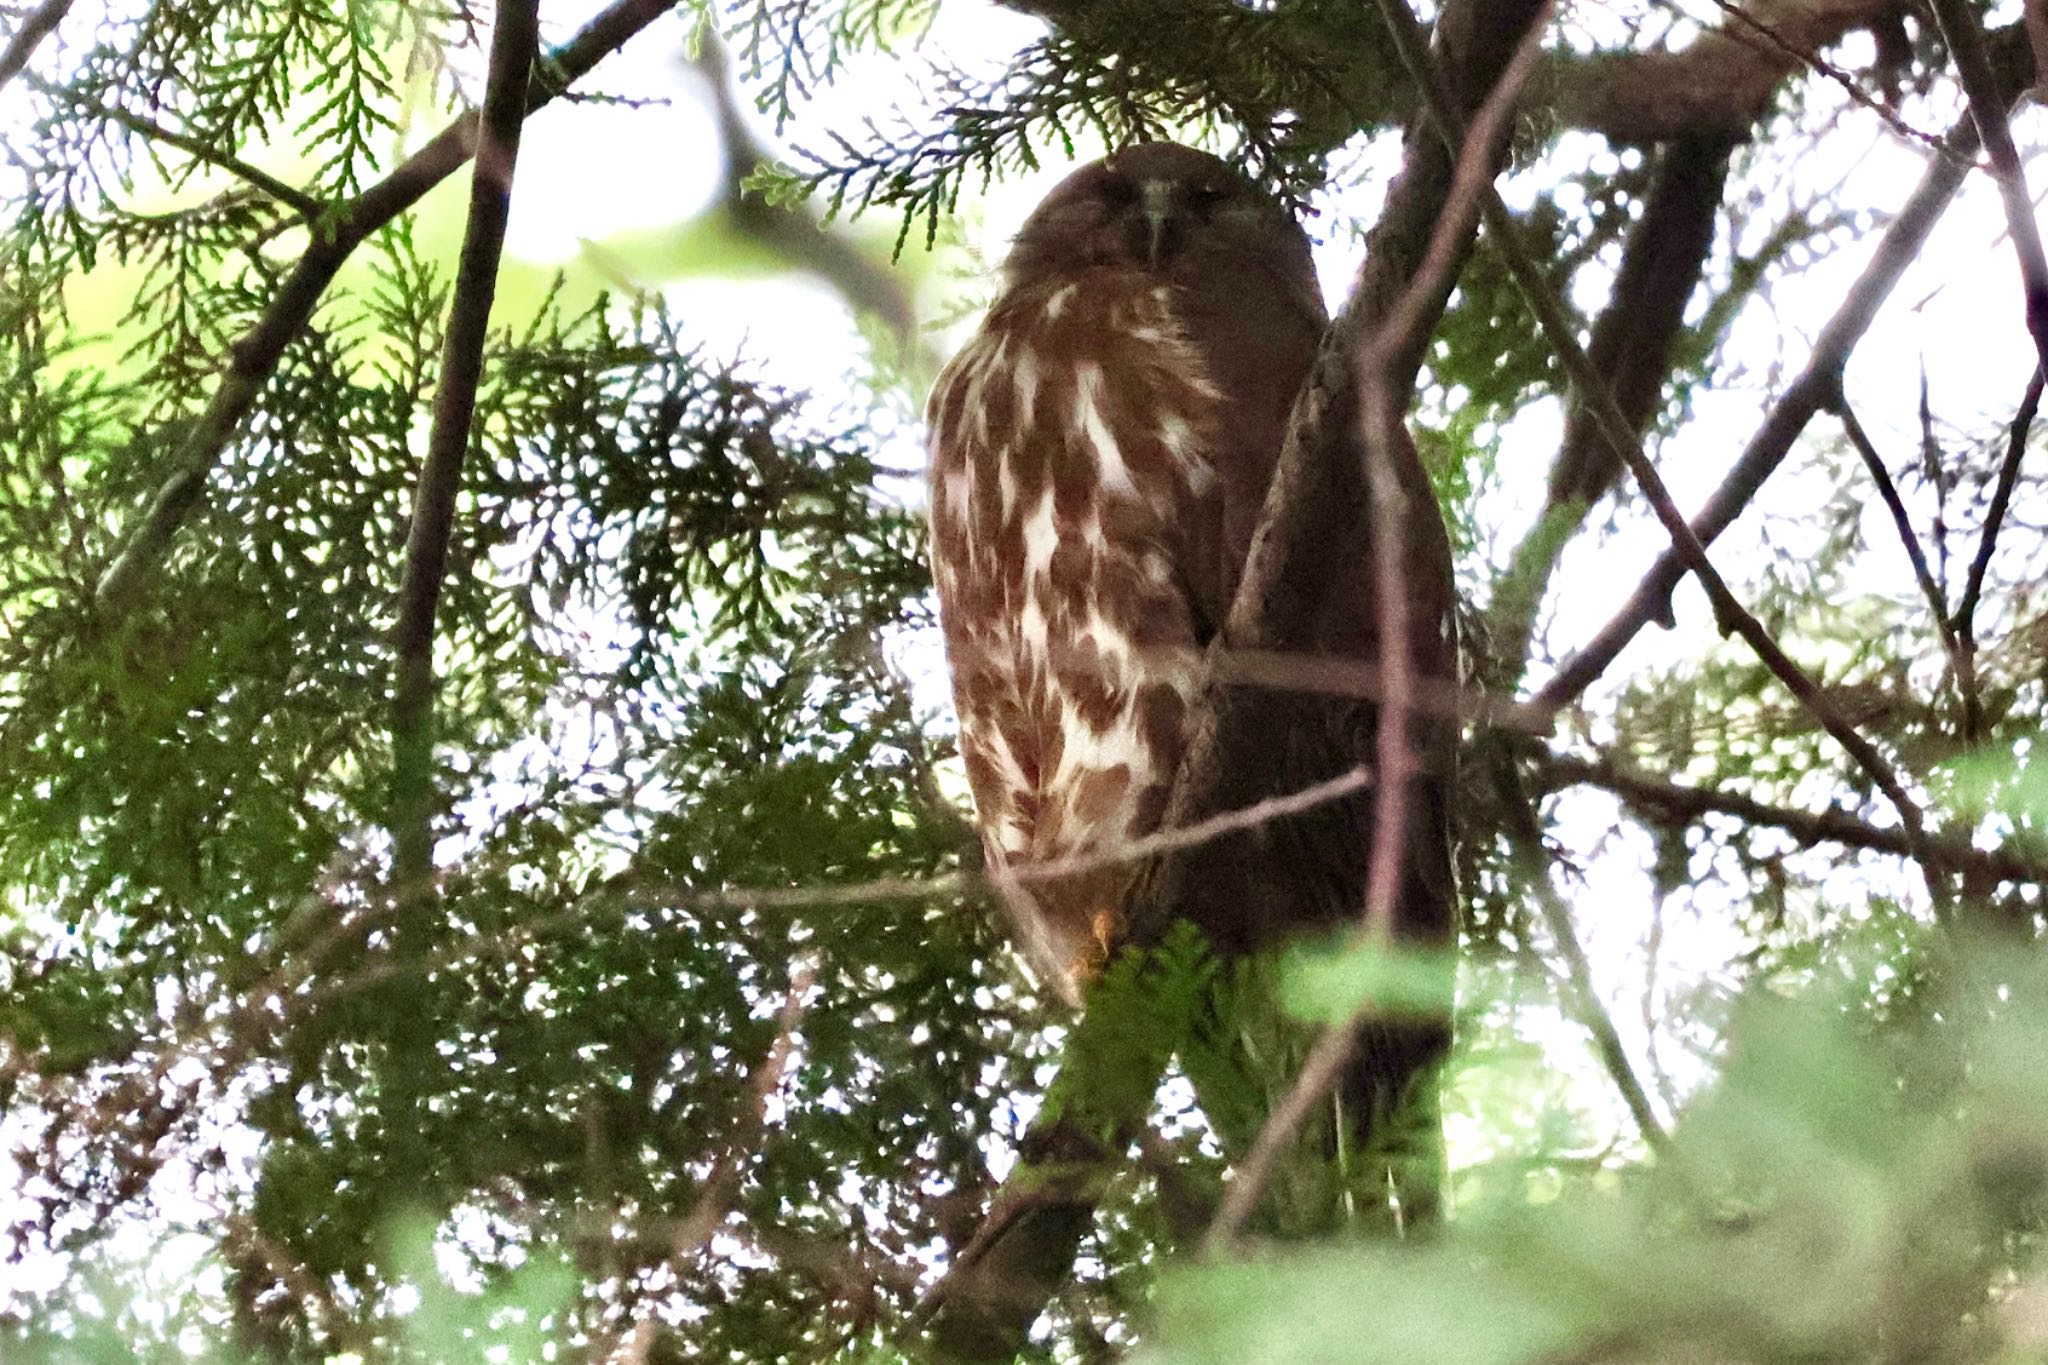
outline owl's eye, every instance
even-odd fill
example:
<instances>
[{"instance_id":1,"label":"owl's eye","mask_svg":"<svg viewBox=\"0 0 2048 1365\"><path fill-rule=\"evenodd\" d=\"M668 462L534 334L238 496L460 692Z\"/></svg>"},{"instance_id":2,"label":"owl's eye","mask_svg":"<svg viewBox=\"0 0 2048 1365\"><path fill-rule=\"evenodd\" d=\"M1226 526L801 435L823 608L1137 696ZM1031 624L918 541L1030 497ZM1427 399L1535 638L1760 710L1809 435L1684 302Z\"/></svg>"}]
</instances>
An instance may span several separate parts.
<instances>
[{"instance_id":1,"label":"owl's eye","mask_svg":"<svg viewBox=\"0 0 2048 1365\"><path fill-rule=\"evenodd\" d=\"M1139 196L1138 188L1134 182L1121 176L1112 176L1102 182L1100 189L1100 197L1108 204L1118 207L1125 207L1135 203Z\"/></svg>"},{"instance_id":2,"label":"owl's eye","mask_svg":"<svg viewBox=\"0 0 2048 1365\"><path fill-rule=\"evenodd\" d=\"M1229 190L1225 187L1214 183L1198 185L1191 191L1190 198L1194 205L1201 208L1211 207L1229 197Z\"/></svg>"}]
</instances>

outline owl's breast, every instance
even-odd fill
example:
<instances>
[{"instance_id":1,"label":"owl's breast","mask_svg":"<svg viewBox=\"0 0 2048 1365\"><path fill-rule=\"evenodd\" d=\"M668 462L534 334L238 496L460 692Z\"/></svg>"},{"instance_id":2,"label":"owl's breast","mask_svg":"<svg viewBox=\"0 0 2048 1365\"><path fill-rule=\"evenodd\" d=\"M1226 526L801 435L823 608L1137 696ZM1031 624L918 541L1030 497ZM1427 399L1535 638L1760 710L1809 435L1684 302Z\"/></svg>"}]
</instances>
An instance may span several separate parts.
<instances>
[{"instance_id":1,"label":"owl's breast","mask_svg":"<svg viewBox=\"0 0 2048 1365\"><path fill-rule=\"evenodd\" d=\"M1215 482L1211 452L1219 420L1219 392L1177 317L1172 288L1151 282L1133 286L1126 271L1107 271L1052 285L1010 291L941 377L930 406L934 534L989 565L1046 568L1053 541L1128 546L1171 543L1175 528Z\"/></svg>"}]
</instances>

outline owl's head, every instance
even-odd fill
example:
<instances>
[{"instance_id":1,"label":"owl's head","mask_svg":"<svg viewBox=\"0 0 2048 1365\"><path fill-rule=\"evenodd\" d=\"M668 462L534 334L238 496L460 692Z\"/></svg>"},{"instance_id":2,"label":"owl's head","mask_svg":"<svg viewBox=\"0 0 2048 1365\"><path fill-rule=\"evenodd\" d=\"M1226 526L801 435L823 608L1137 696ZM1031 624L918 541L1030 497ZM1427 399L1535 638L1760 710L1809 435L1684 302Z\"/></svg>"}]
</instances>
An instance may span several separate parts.
<instances>
[{"instance_id":1,"label":"owl's head","mask_svg":"<svg viewBox=\"0 0 2048 1365\"><path fill-rule=\"evenodd\" d=\"M1261 263L1291 280L1311 271L1307 238L1289 214L1243 175L1215 156L1176 143L1156 142L1133 145L1080 168L1055 187L1020 229L1005 268L1010 280L1040 279L1102 266L1132 268L1182 283L1214 274L1221 268Z\"/></svg>"}]
</instances>

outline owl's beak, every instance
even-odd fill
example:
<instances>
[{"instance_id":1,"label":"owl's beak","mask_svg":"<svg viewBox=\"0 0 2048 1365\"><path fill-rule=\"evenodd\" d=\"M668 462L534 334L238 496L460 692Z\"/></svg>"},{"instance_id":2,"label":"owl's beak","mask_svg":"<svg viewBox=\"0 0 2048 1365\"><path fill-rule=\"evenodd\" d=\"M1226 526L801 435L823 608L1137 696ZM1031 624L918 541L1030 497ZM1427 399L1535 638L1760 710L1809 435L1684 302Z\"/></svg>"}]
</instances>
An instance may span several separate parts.
<instances>
[{"instance_id":1,"label":"owl's beak","mask_svg":"<svg viewBox=\"0 0 2048 1365\"><path fill-rule=\"evenodd\" d=\"M1180 226L1174 186L1165 181L1146 181L1141 188L1141 205L1147 233L1147 257L1149 269L1158 270L1177 248Z\"/></svg>"}]
</instances>

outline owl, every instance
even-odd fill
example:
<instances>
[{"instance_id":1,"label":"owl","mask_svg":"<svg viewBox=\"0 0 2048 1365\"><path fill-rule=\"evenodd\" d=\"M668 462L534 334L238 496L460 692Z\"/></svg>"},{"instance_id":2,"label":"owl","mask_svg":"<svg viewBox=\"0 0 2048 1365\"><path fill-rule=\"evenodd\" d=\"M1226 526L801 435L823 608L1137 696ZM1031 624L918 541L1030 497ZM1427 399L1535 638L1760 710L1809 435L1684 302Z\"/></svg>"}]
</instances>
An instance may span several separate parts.
<instances>
[{"instance_id":1,"label":"owl","mask_svg":"<svg viewBox=\"0 0 2048 1365\"><path fill-rule=\"evenodd\" d=\"M1296 400L1327 323L1306 235L1286 211L1222 159L1180 145L1148 142L1082 167L1056 186L1018 232L986 319L938 379L928 407L932 562L966 765L985 851L1026 959L1070 1001L1117 943L1135 863L1087 865L1092 856L1158 830L1203 679L1204 650L1225 625ZM1356 921L1362 901L1374 799L1368 793L1205 845L1185 908L1221 951L1242 953L1304 928ZM1369 662L1379 646L1367 507L1355 433L1335 443L1306 577L1290 585L1269 646ZM1351 698L1276 690L1245 698L1226 750L1225 801L1236 805L1298 790L1372 758L1373 709ZM1411 937L1447 939L1451 900L1443 763L1425 756L1411 811L1401 929ZM1431 502L1413 547L1417 673L1442 676L1449 668L1449 551ZM1084 865L1052 880L1008 881L1003 870L1047 862ZM1402 450L1401 485L1428 495L1412 450Z\"/></svg>"}]
</instances>

